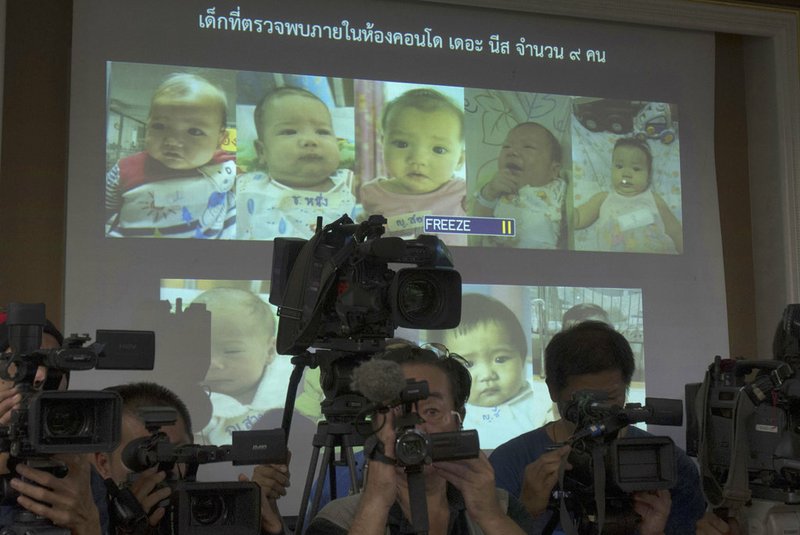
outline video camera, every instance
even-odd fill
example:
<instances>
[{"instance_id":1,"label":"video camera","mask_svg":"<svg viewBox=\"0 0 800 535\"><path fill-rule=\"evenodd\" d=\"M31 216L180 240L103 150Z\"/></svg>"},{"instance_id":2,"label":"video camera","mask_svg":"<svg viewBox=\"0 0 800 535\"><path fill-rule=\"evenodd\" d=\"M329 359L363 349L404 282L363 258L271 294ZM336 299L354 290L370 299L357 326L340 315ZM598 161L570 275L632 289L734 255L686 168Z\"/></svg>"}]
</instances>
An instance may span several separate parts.
<instances>
[{"instance_id":1,"label":"video camera","mask_svg":"<svg viewBox=\"0 0 800 535\"><path fill-rule=\"evenodd\" d=\"M17 464L24 463L50 472L59 477L67 476L64 465L51 457L55 454L101 452L114 450L119 443L122 400L117 393L85 390L81 391L56 391L70 372L109 367L122 368L121 362L131 359L153 365L154 336L152 332L120 331L98 331L98 342L85 346L90 339L88 335L72 335L65 339L61 347L40 350L46 321L44 304L25 304L11 303L7 309L8 351L0 354L0 378L12 382L22 397L18 408L11 411L9 424L0 427L0 451L9 453L7 467L10 473L0 477L0 503L15 506L14 523L1 528L3 535L30 533L68 534L70 530L60 530L45 520L15 505L18 494L9 485ZM47 367L47 372L41 389L35 384L38 367Z\"/></svg>"},{"instance_id":2,"label":"video camera","mask_svg":"<svg viewBox=\"0 0 800 535\"><path fill-rule=\"evenodd\" d=\"M370 216L368 220L356 225L347 215L324 227L319 217L317 233L309 240L279 237L275 241L270 302L277 306L280 318L277 342L278 353L298 355L311 346L353 352L374 352L384 339L393 336L396 327L443 329L456 327L460 320L461 276L454 268L448 248L435 236L425 234L410 240L392 237L383 238L385 218L379 215ZM397 273L388 267L389 263L415 264L416 267L400 269Z\"/></svg>"},{"instance_id":3,"label":"video camera","mask_svg":"<svg viewBox=\"0 0 800 535\"><path fill-rule=\"evenodd\" d=\"M131 441L122 451L122 462L133 472L128 483L132 483L140 473L156 466L169 475L163 484L172 488L168 502L160 504L167 511L158 528L158 533L165 535L196 535L224 533L234 535L260 534L260 489L254 482L196 482L196 474L200 464L231 461L233 465L260 464L285 464L287 460L286 440L282 429L258 431L233 432L233 444L224 446L174 445L160 428L167 425L174 425L177 420L177 413L172 407L143 407L138 412L151 435ZM119 508L111 508L117 525L134 533L142 515Z\"/></svg>"},{"instance_id":4,"label":"video camera","mask_svg":"<svg viewBox=\"0 0 800 535\"><path fill-rule=\"evenodd\" d=\"M400 395L402 411L396 419L395 429L396 433L395 452L398 466L404 467L408 471L419 470L423 465L438 461L449 461L466 459L478 457L480 450L478 434L476 430L433 433L429 434L415 427L424 421L414 409L414 405L419 401L425 399L429 396L429 388L426 381L413 381L409 380Z\"/></svg>"},{"instance_id":5,"label":"video camera","mask_svg":"<svg viewBox=\"0 0 800 535\"><path fill-rule=\"evenodd\" d=\"M22 396L19 408L13 411L8 427L0 427L0 451L10 453L12 464L32 458L45 458L55 453L82 453L113 450L118 444L120 436L121 399L116 393L91 391L35 391L34 382L39 365L48 367L48 383L57 383L64 374L72 371L89 370L95 368L101 348L96 345L83 347L90 337L73 335L67 338L61 348L40 349L45 321L44 304L26 305L13 303L9 306L8 323L10 352L0 355L0 378L12 382Z\"/></svg>"},{"instance_id":6,"label":"video camera","mask_svg":"<svg viewBox=\"0 0 800 535\"><path fill-rule=\"evenodd\" d=\"M629 403L623 407L609 402L606 392L583 390L575 393L563 412L565 419L576 424L576 431L567 442L572 448L567 460L573 468L564 473L563 487L554 495L563 500L560 504L555 498L550 508L565 507L578 519L577 533L590 533L630 533L636 530L639 520L638 516L633 510L631 492L672 488L676 481L676 464L673 441L668 437L647 436L619 437L619 432L628 425L640 422L657 425L682 425L682 400L647 398L645 404Z\"/></svg>"},{"instance_id":7,"label":"video camera","mask_svg":"<svg viewBox=\"0 0 800 535\"><path fill-rule=\"evenodd\" d=\"M698 457L706 499L714 508L727 509L730 516L735 516L746 507L748 516L760 516L755 524L774 526L791 526L796 530L800 487L800 379L797 374L800 363L800 303L787 306L776 331L773 346L773 360L738 360L716 357L708 369L703 383L686 385L687 414L694 417L687 428L687 453Z\"/></svg>"}]
</instances>

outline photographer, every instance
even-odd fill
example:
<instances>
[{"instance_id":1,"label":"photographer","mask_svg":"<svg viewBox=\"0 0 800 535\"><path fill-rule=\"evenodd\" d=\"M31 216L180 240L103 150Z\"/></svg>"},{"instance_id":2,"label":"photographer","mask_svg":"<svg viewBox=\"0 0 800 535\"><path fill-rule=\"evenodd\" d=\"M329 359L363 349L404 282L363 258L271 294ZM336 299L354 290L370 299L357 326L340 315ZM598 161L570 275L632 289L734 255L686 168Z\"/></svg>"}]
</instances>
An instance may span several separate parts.
<instances>
[{"instance_id":1,"label":"photographer","mask_svg":"<svg viewBox=\"0 0 800 535\"><path fill-rule=\"evenodd\" d=\"M173 445L192 444L192 433L191 418L187 407L175 393L160 385L149 382L138 382L106 388L105 390L117 392L123 399L122 430L120 444L117 449L110 453L95 453L95 465L99 473L105 478L110 478L120 486L127 484L128 477L131 472L122 461L122 453L128 443L136 439L151 436L138 412L143 407L164 406L174 408L179 416L174 424L161 427L161 431L165 433ZM263 531L267 533L282 533L282 526L280 516L275 505L275 499L285 493L285 486L288 482L288 472L285 466L261 465L254 469L253 479L261 488L262 497L261 518ZM165 509L157 505L171 495L171 489L167 486L160 485L170 474L151 470L143 473L131 483L131 490L148 516L150 526L156 526L164 516ZM239 481L248 481L247 477L241 473ZM180 470L181 466L176 466L175 470Z\"/></svg>"},{"instance_id":2,"label":"photographer","mask_svg":"<svg viewBox=\"0 0 800 535\"><path fill-rule=\"evenodd\" d=\"M483 453L478 458L459 461L438 462L424 466L425 493L431 533L446 533L456 535L471 533L500 534L531 533L533 521L519 502L504 491L486 492L495 487L493 470ZM408 529L412 515L408 484L405 472L395 464L395 411L376 414L374 418L378 437L383 446L383 452L374 454L369 462L365 488L360 494L338 499L330 503L315 517L306 533L310 535L323 534L398 534ZM425 421L417 427L427 433L459 430L470 388L470 376L465 367L453 357L439 358L434 352L416 347L403 347L389 350L379 357L400 364L404 377L428 381L430 395L416 404L419 414Z\"/></svg>"},{"instance_id":3,"label":"photographer","mask_svg":"<svg viewBox=\"0 0 800 535\"><path fill-rule=\"evenodd\" d=\"M592 390L608 393L608 402L623 407L635 364L630 346L623 336L605 323L594 321L586 321L556 334L545 349L545 374L550 396L562 415L574 392ZM552 513L547 509L558 478L559 465L570 452L570 446L563 445L576 431L575 424L562 418L511 440L495 449L489 459L496 472L498 486L517 496L538 522L548 522ZM671 491L639 492L633 495L633 510L641 516L638 531L643 534L655 533L680 534L693 532L697 520L703 515L705 504L696 467L681 449L675 448L677 463L677 483ZM619 433L629 437L650 436L636 427L626 427Z\"/></svg>"},{"instance_id":4,"label":"photographer","mask_svg":"<svg viewBox=\"0 0 800 535\"><path fill-rule=\"evenodd\" d=\"M48 472L30 467L24 464L17 465L16 470L21 477L10 480L11 488L20 494L17 500L18 505L48 520L58 526L70 529L74 535L90 535L108 533L108 517L105 499L105 489L101 479L92 471L89 455L63 454L55 455L52 459L62 462L67 469L67 474L60 478ZM8 425L14 409L18 407L22 397L12 382L0 380L0 425ZM41 366L37 370L33 386L37 390L67 390L69 376ZM49 320L43 329L40 349L60 348L63 342L63 336ZM0 506L0 527L13 523L15 511L12 506ZM4 321L0 325L0 352L10 351L8 327ZM0 453L0 474L8 474L9 453Z\"/></svg>"}]
</instances>

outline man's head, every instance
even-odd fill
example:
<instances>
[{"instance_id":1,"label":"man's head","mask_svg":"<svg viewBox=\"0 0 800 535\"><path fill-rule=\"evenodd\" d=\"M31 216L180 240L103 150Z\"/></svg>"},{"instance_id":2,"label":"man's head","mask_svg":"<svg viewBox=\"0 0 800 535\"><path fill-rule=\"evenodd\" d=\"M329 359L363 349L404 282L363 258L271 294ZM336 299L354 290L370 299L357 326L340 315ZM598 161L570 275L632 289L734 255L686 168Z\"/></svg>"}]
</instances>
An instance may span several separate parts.
<instances>
[{"instance_id":1,"label":"man's head","mask_svg":"<svg viewBox=\"0 0 800 535\"><path fill-rule=\"evenodd\" d=\"M545 368L546 382L552 400L558 404L561 411L575 392L582 390L598 390L607 392L610 401L620 405L624 404L626 395L635 367L634 358L630 345L624 337L606 323L595 321L585 321L556 334L545 349Z\"/></svg>"},{"instance_id":2,"label":"man's head","mask_svg":"<svg viewBox=\"0 0 800 535\"><path fill-rule=\"evenodd\" d=\"M178 445L192 443L191 417L186 406L175 393L160 385L149 382L139 382L109 387L104 390L116 392L121 396L123 403L121 438L119 446L111 453L95 453L95 464L101 476L112 479L118 484L124 483L131 472L124 464L122 460L122 452L129 443L138 438L143 438L150 435L143 421L139 415L139 410L144 407L170 407L176 409L178 417L175 424L162 427L161 430L168 436L171 443Z\"/></svg>"},{"instance_id":3,"label":"man's head","mask_svg":"<svg viewBox=\"0 0 800 535\"><path fill-rule=\"evenodd\" d=\"M258 386L267 368L275 358L275 320L269 305L256 295L249 291L232 288L215 288L205 292L196 298L192 303L203 303L211 314L211 363L204 382L212 391L226 394L235 397L243 402L249 402Z\"/></svg>"},{"instance_id":4,"label":"man's head","mask_svg":"<svg viewBox=\"0 0 800 535\"><path fill-rule=\"evenodd\" d=\"M423 418L426 405L431 405L433 401L440 401L440 407L431 407L431 410L455 411L459 414L462 420L465 414L465 405L470 394L471 378L468 370L458 359L450 357L440 357L436 352L413 345L397 345L387 349L383 354L374 357L394 362L400 365L406 377L421 380L429 380L431 396L427 402L419 406Z\"/></svg>"}]
</instances>

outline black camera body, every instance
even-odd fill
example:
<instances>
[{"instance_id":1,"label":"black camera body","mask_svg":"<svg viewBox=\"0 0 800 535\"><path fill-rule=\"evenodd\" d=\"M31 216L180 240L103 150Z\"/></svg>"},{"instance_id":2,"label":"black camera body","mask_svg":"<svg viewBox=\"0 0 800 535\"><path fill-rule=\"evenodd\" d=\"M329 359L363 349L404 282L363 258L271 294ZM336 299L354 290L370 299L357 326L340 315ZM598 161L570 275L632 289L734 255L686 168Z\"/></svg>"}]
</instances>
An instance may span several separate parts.
<instances>
[{"instance_id":1,"label":"black camera body","mask_svg":"<svg viewBox=\"0 0 800 535\"><path fill-rule=\"evenodd\" d=\"M122 403L118 394L111 392L87 391L53 391L68 372L93 369L98 363L98 354L103 348L96 345L83 347L90 337L73 335L66 339L62 347L53 349L39 349L46 320L44 304L20 304L12 303L9 307L8 323L10 352L0 354L0 378L13 382L22 395L19 407L13 411L8 426L0 428L0 450L10 454L13 463L35 458L46 458L55 453L85 453L113 450L119 444ZM43 390L39 391L33 387L37 369L44 365L49 369Z\"/></svg>"},{"instance_id":2,"label":"black camera body","mask_svg":"<svg viewBox=\"0 0 800 535\"><path fill-rule=\"evenodd\" d=\"M138 477L138 473L156 467L170 475L163 483L173 489L168 502L163 505L167 512L158 527L159 534L168 535L212 534L253 535L260 533L260 489L254 482L196 482L196 473L200 464L230 461L235 465L268 463L281 464L288 462L285 434L282 429L272 430L233 432L233 445L217 446L188 444L182 445L171 444L166 434L160 431L160 427L177 422L177 413L172 407L142 407L138 412L151 435L130 441L121 454L125 465L134 472L132 478ZM177 464L185 465L185 472L177 475L174 470ZM125 524L128 518L115 518L118 524Z\"/></svg>"},{"instance_id":3,"label":"black camera body","mask_svg":"<svg viewBox=\"0 0 800 535\"><path fill-rule=\"evenodd\" d=\"M402 402L402 411L396 420L395 430L396 434L395 447L395 453L397 464L409 471L419 470L423 465L439 461L450 461L477 458L480 452L479 438L476 430L471 430L450 432L428 433L416 428L416 424L425 422L414 409L416 402L429 397L429 388L426 381L409 381L399 395Z\"/></svg>"},{"instance_id":4,"label":"black camera body","mask_svg":"<svg viewBox=\"0 0 800 535\"><path fill-rule=\"evenodd\" d=\"M687 385L687 391L704 392L706 399L696 399L692 407L699 417L698 423L687 430L688 454L700 456L701 441L714 446L705 448L701 466L720 486L728 480L731 470L737 468L747 472L748 487L754 498L790 503L798 502L795 496L800 487L800 382L795 369L790 363L777 360L736 360L717 357L709 368L703 390L697 385ZM736 447L747 449L747 455L737 455ZM706 490L713 486L706 483Z\"/></svg>"},{"instance_id":5,"label":"black camera body","mask_svg":"<svg viewBox=\"0 0 800 535\"><path fill-rule=\"evenodd\" d=\"M366 221L355 225L347 215L323 227L319 217L317 232L310 240L279 238L275 239L270 303L277 306L280 318L276 348L280 354L300 354L311 346L351 352L373 352L380 349L379 342L393 335L397 327L444 329L457 326L460 320L461 275L455 270L448 248L435 236L423 235L411 240L382 236L386 219L379 215L373 215ZM412 264L416 266L395 271L389 268L389 263Z\"/></svg>"},{"instance_id":6,"label":"black camera body","mask_svg":"<svg viewBox=\"0 0 800 535\"><path fill-rule=\"evenodd\" d=\"M682 425L682 400L647 398L644 406L636 403L627 404L623 407L607 402L607 393L579 390L565 409L564 418L576 424L576 433L567 441L572 447L568 460L573 469L565 472L563 486L556 495L564 497L567 507L583 523L578 526L578 533L594 533L600 526L604 533L628 533L636 529L640 518L633 510L631 492L673 488L677 477L674 443L669 437L647 436L619 437L620 431L628 425L640 422L659 425ZM602 526L594 524L601 515L605 519ZM555 499L550 505L554 508L560 506ZM601 495L604 502L597 503Z\"/></svg>"}]
</instances>

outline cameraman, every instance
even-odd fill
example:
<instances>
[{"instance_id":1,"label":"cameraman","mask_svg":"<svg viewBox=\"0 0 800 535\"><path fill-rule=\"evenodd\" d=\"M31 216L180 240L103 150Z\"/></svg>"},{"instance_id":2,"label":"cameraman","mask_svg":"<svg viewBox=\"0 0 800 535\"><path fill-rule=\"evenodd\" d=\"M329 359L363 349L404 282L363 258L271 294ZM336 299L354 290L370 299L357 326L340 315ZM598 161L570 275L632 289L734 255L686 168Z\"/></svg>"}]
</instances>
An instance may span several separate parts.
<instances>
[{"instance_id":1,"label":"cameraman","mask_svg":"<svg viewBox=\"0 0 800 535\"><path fill-rule=\"evenodd\" d=\"M24 464L18 464L16 470L22 478L13 478L10 483L11 487L20 494L17 501L20 506L48 520L56 525L70 529L74 535L107 534L108 518L105 500L105 489L101 479L92 471L88 455L63 454L53 456L54 460L62 461L68 470L67 475L61 478L42 470L32 468ZM0 380L0 425L8 425L14 409L18 407L22 397L12 382ZM69 375L41 366L37 370L33 386L37 390L67 390ZM40 349L56 349L62 346L63 336L49 320L43 328ZM0 352L9 351L9 333L5 318L0 318ZM12 506L0 506L0 526L13 524L15 511ZM8 465L9 453L0 453L0 474L9 474Z\"/></svg>"},{"instance_id":2,"label":"cameraman","mask_svg":"<svg viewBox=\"0 0 800 535\"><path fill-rule=\"evenodd\" d=\"M545 349L545 363L546 383L552 400L562 413L575 392L583 390L606 391L610 403L623 406L635 367L632 351L626 339L606 323L586 320L555 335ZM498 447L490 456L490 461L496 472L498 486L517 496L538 522L548 522L552 513L547 510L553 490L557 482L559 466L570 451L570 445L561 445L576 432L575 424L562 418L535 430L523 434ZM677 483L670 491L640 492L634 494L634 510L642 517L638 532L677 534L693 533L696 521L703 515L705 504L696 467L683 451L676 447ZM620 435L633 437L650 435L633 426L621 430Z\"/></svg>"},{"instance_id":3,"label":"cameraman","mask_svg":"<svg viewBox=\"0 0 800 535\"><path fill-rule=\"evenodd\" d=\"M481 532L487 535L498 534L530 533L533 527L532 520L520 503L503 490L491 491L495 486L493 470L482 452L478 458L459 461L438 462L424 467L425 491L431 533L445 533L456 535ZM332 501L314 518L306 534L398 534L409 528L411 514L408 482L402 469L395 465L395 411L375 414L374 421L378 428L377 435L383 447L383 452L375 454L369 462L365 488L361 493ZM471 380L467 369L453 357L439 358L434 352L416 347L402 347L386 351L380 358L397 362L406 378L428 381L430 396L418 402L417 409L425 421L417 427L427 433L458 431L465 413L464 406L469 394Z\"/></svg>"},{"instance_id":4,"label":"cameraman","mask_svg":"<svg viewBox=\"0 0 800 535\"><path fill-rule=\"evenodd\" d=\"M111 478L118 486L126 485L131 472L122 461L122 453L126 445L135 439L151 436L138 412L143 407L165 406L175 409L178 415L175 424L161 427L161 431L165 433L173 445L183 445L193 443L191 417L185 404L175 393L163 386L150 382L138 382L109 387L104 390L117 392L123 400L122 427L120 445L111 453L95 453L95 466L103 478ZM285 493L285 485L288 481L288 472L285 466L261 465L254 469L253 481L259 484L262 490L262 506L261 510L262 530L267 533L282 533L281 520L273 498ZM160 484L169 476L164 471L157 472L153 469L143 473L131 483L131 491L147 513L150 526L156 526L164 516L165 508L157 505L170 496L171 488ZM247 477L242 474L238 480L247 481Z\"/></svg>"}]
</instances>

